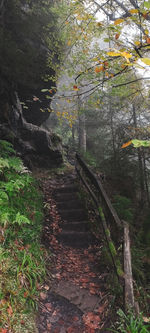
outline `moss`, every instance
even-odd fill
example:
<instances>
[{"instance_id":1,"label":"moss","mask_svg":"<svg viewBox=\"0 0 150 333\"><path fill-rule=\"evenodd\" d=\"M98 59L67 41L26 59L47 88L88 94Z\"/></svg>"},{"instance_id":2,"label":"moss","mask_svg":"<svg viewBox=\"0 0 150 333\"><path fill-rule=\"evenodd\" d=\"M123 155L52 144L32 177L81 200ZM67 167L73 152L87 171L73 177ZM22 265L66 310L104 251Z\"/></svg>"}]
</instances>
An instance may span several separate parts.
<instances>
[{"instance_id":1,"label":"moss","mask_svg":"<svg viewBox=\"0 0 150 333\"><path fill-rule=\"evenodd\" d=\"M110 241L109 244L109 248L113 257L115 257L117 254L115 247L112 241Z\"/></svg>"},{"instance_id":2,"label":"moss","mask_svg":"<svg viewBox=\"0 0 150 333\"><path fill-rule=\"evenodd\" d=\"M103 207L99 207L98 209L100 216L102 219L103 221L105 217L104 218L104 214L102 208Z\"/></svg>"},{"instance_id":3,"label":"moss","mask_svg":"<svg viewBox=\"0 0 150 333\"><path fill-rule=\"evenodd\" d=\"M106 232L106 236L110 237L110 230L108 229L106 229L105 234Z\"/></svg>"}]
</instances>

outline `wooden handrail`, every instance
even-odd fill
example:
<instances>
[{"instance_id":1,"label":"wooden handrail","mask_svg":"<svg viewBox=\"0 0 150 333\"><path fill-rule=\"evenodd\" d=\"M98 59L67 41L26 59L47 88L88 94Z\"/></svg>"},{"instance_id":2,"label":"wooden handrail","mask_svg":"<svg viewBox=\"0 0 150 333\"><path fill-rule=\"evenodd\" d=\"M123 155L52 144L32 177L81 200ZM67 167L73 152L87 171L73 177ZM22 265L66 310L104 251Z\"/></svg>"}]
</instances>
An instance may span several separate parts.
<instances>
[{"instance_id":1,"label":"wooden handrail","mask_svg":"<svg viewBox=\"0 0 150 333\"><path fill-rule=\"evenodd\" d=\"M122 224L118 216L109 199L107 195L101 182L97 180L96 176L94 174L88 167L83 160L79 155L80 154L76 154L76 158L79 164L82 168L87 176L91 181L96 188L102 198L102 199L105 203L105 204L109 211L112 217L116 224L119 228L122 227Z\"/></svg>"},{"instance_id":2,"label":"wooden handrail","mask_svg":"<svg viewBox=\"0 0 150 333\"><path fill-rule=\"evenodd\" d=\"M102 223L105 236L112 260L118 278L123 277L124 279L124 303L126 312L130 308L134 309L136 312L135 305L133 287L132 269L131 260L130 242L129 231L129 224L124 221L121 222L107 195L105 191L101 182L97 180L96 176L94 174L88 167L79 154L76 154L76 159L79 165L84 172L87 177L98 192L103 202L109 211L115 222L117 229L124 232L124 249L123 260L124 272L121 271L121 274L118 273L117 260L116 259L117 251L114 256L112 253L109 245L112 243L110 232L108 228L103 210L100 204L99 200L84 178L76 164L76 170L82 182L88 191L94 202L98 210L100 218Z\"/></svg>"}]
</instances>

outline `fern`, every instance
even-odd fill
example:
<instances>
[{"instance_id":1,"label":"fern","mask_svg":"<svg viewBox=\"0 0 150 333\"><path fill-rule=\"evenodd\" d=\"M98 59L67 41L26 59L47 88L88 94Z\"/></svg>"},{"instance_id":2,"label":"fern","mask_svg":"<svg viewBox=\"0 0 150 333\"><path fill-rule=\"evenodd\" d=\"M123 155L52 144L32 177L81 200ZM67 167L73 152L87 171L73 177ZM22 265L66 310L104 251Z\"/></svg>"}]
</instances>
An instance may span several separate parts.
<instances>
[{"instance_id":1,"label":"fern","mask_svg":"<svg viewBox=\"0 0 150 333\"><path fill-rule=\"evenodd\" d=\"M17 223L19 226L23 224L30 224L31 222L30 221L26 216L22 215L18 212L16 215L16 217L14 221L13 220L13 224Z\"/></svg>"},{"instance_id":2,"label":"fern","mask_svg":"<svg viewBox=\"0 0 150 333\"><path fill-rule=\"evenodd\" d=\"M7 194L5 194L7 193L1 190L0 191L0 205L4 205L7 204L9 199Z\"/></svg>"},{"instance_id":3,"label":"fern","mask_svg":"<svg viewBox=\"0 0 150 333\"><path fill-rule=\"evenodd\" d=\"M23 164L21 160L19 158L15 157L10 157L7 159L9 166L9 168L11 168L17 172L19 172L23 170Z\"/></svg>"},{"instance_id":4,"label":"fern","mask_svg":"<svg viewBox=\"0 0 150 333\"><path fill-rule=\"evenodd\" d=\"M11 180L8 182L7 183L3 182L0 183L1 187L2 188L6 191L9 197L13 195L12 194L16 193L17 192L18 192L25 187L25 184L23 180L22 179L18 179L15 181L16 180Z\"/></svg>"},{"instance_id":5,"label":"fern","mask_svg":"<svg viewBox=\"0 0 150 333\"><path fill-rule=\"evenodd\" d=\"M2 157L6 157L11 154L15 154L15 150L13 149L13 145L10 143L4 140L0 140L0 147L1 155Z\"/></svg>"},{"instance_id":6,"label":"fern","mask_svg":"<svg viewBox=\"0 0 150 333\"><path fill-rule=\"evenodd\" d=\"M9 213L7 212L2 212L0 215L0 223L5 227L8 223L10 219Z\"/></svg>"},{"instance_id":7,"label":"fern","mask_svg":"<svg viewBox=\"0 0 150 333\"><path fill-rule=\"evenodd\" d=\"M5 168L9 168L10 167L9 164L8 159L0 158L0 173L3 173Z\"/></svg>"}]
</instances>

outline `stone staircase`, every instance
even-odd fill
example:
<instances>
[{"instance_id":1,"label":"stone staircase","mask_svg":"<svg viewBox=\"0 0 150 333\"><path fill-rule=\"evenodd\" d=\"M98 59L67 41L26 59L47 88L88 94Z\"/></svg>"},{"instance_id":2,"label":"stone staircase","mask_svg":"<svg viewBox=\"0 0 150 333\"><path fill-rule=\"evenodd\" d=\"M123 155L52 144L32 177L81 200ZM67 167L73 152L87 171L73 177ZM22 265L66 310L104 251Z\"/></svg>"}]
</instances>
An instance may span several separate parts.
<instances>
[{"instance_id":1,"label":"stone staircase","mask_svg":"<svg viewBox=\"0 0 150 333\"><path fill-rule=\"evenodd\" d=\"M54 195L56 202L57 208L62 221L61 225L62 231L58 236L58 240L65 246L69 246L73 248L86 248L93 243L94 239L89 229L89 226L87 212L83 202L80 198L79 193L79 189L74 180L74 184L65 184L60 186L56 188Z\"/></svg>"},{"instance_id":2,"label":"stone staircase","mask_svg":"<svg viewBox=\"0 0 150 333\"><path fill-rule=\"evenodd\" d=\"M50 248L53 254L50 269L50 287L46 285L46 291L41 293L42 301L41 299L38 323L39 333L70 333L84 333L88 332L95 333L108 333L105 327L109 327L109 323L107 319L107 310L106 313L108 293L105 282L108 272L103 271L101 264L101 253L100 244L92 234L90 230L90 224L88 220L87 210L79 192L76 179L76 175L73 173L57 177L55 180L46 180L46 196L49 205L49 192L51 193L52 203L52 207L50 215L47 215L46 221L50 222L46 224L47 246L50 242ZM54 235L54 241L53 243L51 222L55 220L55 216L59 223L58 230ZM55 211L54 218L51 219L51 215Z\"/></svg>"}]
</instances>

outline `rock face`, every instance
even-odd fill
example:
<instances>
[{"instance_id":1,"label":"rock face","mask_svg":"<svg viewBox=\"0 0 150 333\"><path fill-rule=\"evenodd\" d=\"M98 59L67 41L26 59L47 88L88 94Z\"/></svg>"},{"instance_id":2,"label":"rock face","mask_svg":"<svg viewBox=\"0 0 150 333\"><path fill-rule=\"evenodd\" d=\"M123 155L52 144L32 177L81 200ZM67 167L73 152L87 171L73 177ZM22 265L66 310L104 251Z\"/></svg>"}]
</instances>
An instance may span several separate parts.
<instances>
[{"instance_id":1,"label":"rock face","mask_svg":"<svg viewBox=\"0 0 150 333\"><path fill-rule=\"evenodd\" d=\"M57 15L53 13L52 7L53 5L53 0L46 1L34 0L31 1L23 0L18 1L12 0L10 1L0 1L0 97L0 139L4 139L12 142L25 160L28 165L33 166L51 167L62 163L61 142L60 138L54 134L46 130L39 127L49 116L51 98L55 92L55 66L58 62L60 51L57 46L59 38L58 32L56 28L57 20ZM44 93L40 90L44 89Z\"/></svg>"},{"instance_id":2,"label":"rock face","mask_svg":"<svg viewBox=\"0 0 150 333\"><path fill-rule=\"evenodd\" d=\"M0 139L8 140L14 144L14 146L24 160L27 166L31 168L37 167L41 167L50 168L55 166L59 166L63 162L62 155L62 151L61 140L58 136L53 133L46 130L36 125L27 122L24 117L22 111L22 107L19 100L17 93L10 93L10 90L7 91L1 88L0 93Z\"/></svg>"},{"instance_id":3,"label":"rock face","mask_svg":"<svg viewBox=\"0 0 150 333\"><path fill-rule=\"evenodd\" d=\"M45 82L41 80L42 81L39 81L37 85L33 85L32 87L23 85L18 86L18 93L20 100L24 103L22 111L23 115L27 122L40 126L44 122L47 120L50 114L51 109L50 108L51 98L55 93L56 90L54 82L48 81L50 82ZM49 75L54 75L53 69L49 69ZM44 89L49 91L44 92L40 91ZM53 86L53 89L51 89L51 86Z\"/></svg>"}]
</instances>

